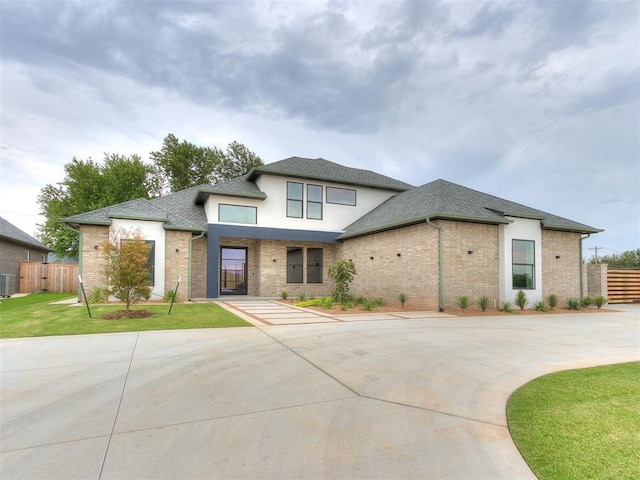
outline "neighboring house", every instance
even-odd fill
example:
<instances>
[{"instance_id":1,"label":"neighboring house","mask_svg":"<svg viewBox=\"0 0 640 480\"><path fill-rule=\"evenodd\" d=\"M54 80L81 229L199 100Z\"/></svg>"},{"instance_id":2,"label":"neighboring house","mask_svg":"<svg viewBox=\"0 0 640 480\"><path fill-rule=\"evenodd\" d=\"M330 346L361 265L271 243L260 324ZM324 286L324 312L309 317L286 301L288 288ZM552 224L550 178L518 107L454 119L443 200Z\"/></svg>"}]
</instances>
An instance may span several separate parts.
<instances>
[{"instance_id":1,"label":"neighboring house","mask_svg":"<svg viewBox=\"0 0 640 480\"><path fill-rule=\"evenodd\" d=\"M346 167L326 160L294 157L256 168L248 174L218 185L202 185L151 200L140 199L70 217L64 221L81 233L80 267L86 289L103 284L100 245L116 228L137 229L152 246L153 295L161 297L182 278L180 298L218 298L226 295L277 296L284 290L294 297L329 295L334 287L327 270L338 259L353 260L357 273L351 287L352 294L394 302L402 292L410 303L431 309L453 307L458 296L486 296L494 302L513 301L518 290L525 290L532 304L552 292L563 298L582 295L581 248L582 237L601 230L441 180L417 187L373 172Z\"/></svg>"},{"instance_id":2,"label":"neighboring house","mask_svg":"<svg viewBox=\"0 0 640 480\"><path fill-rule=\"evenodd\" d=\"M8 274L15 275L16 289L19 283L20 267L20 262L46 262L48 254L51 250L45 245L33 237L29 235L0 216L0 274Z\"/></svg>"}]
</instances>

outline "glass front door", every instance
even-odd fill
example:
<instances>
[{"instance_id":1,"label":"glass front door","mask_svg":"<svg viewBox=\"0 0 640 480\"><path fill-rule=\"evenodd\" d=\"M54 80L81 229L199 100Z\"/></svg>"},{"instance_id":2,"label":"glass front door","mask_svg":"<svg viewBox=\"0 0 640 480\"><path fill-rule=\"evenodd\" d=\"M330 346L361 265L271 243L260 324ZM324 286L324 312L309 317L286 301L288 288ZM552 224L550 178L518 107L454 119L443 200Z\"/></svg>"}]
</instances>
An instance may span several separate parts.
<instances>
[{"instance_id":1,"label":"glass front door","mask_svg":"<svg viewBox=\"0 0 640 480\"><path fill-rule=\"evenodd\" d=\"M247 270L246 266L247 254L247 248L229 247L221 247L221 254L220 281L220 295L247 295Z\"/></svg>"}]
</instances>

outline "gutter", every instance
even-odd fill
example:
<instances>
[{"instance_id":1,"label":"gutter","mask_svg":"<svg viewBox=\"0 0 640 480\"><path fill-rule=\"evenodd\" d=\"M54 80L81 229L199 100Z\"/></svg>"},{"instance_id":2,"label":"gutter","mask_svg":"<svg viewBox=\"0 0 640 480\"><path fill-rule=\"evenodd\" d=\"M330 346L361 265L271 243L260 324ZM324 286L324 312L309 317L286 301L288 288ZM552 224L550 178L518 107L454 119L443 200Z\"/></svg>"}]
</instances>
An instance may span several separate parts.
<instances>
[{"instance_id":1,"label":"gutter","mask_svg":"<svg viewBox=\"0 0 640 480\"><path fill-rule=\"evenodd\" d=\"M426 217L426 223L431 226L435 227L438 231L438 259L439 279L438 292L439 296L438 301L439 311L444 313L443 296L443 257L442 234L442 228L436 224L432 223L430 217Z\"/></svg>"},{"instance_id":2,"label":"gutter","mask_svg":"<svg viewBox=\"0 0 640 480\"><path fill-rule=\"evenodd\" d=\"M591 233L587 233L585 237L581 235L579 243L579 267L580 289L580 298L583 299L584 295L583 289L584 290L583 267L583 260L582 256L583 252L583 240L588 239L591 235Z\"/></svg>"},{"instance_id":3,"label":"gutter","mask_svg":"<svg viewBox=\"0 0 640 480\"><path fill-rule=\"evenodd\" d=\"M205 234L204 229L199 235L193 236L189 239L188 258L188 301L191 301L192 297L192 242L197 239L202 238Z\"/></svg>"}]
</instances>

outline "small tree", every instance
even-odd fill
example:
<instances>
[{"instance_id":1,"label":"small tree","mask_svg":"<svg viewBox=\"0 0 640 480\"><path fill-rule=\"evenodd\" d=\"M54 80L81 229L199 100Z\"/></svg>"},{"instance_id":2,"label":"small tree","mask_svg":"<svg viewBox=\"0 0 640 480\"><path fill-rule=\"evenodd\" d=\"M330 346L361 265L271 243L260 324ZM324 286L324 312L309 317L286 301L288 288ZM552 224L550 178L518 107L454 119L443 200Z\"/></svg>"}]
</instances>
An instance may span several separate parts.
<instances>
[{"instance_id":1,"label":"small tree","mask_svg":"<svg viewBox=\"0 0 640 480\"><path fill-rule=\"evenodd\" d=\"M340 303L343 303L348 301L350 297L349 291L349 287L356 273L355 264L350 260L340 260L332 265L329 270L329 275L335 282L334 294L333 295L335 300Z\"/></svg>"},{"instance_id":2,"label":"small tree","mask_svg":"<svg viewBox=\"0 0 640 480\"><path fill-rule=\"evenodd\" d=\"M130 311L130 305L142 299L149 299L151 291L147 281L150 271L147 264L151 247L145 243L139 232L120 229L107 241L103 242L102 246L104 253L105 264L104 273L108 288L108 292L126 304L126 310Z\"/></svg>"},{"instance_id":3,"label":"small tree","mask_svg":"<svg viewBox=\"0 0 640 480\"><path fill-rule=\"evenodd\" d=\"M519 290L515 300L516 305L521 309L519 310L524 310L524 309L528 303L528 299L524 291L520 290Z\"/></svg>"}]
</instances>

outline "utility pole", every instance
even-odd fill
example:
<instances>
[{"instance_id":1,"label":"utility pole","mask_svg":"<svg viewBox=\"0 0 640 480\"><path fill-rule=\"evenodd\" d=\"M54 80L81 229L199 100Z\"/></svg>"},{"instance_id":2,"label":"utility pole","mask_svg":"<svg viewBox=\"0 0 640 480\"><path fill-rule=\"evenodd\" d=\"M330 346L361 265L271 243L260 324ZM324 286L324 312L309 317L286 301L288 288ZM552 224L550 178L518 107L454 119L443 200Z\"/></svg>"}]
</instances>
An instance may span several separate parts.
<instances>
[{"instance_id":1,"label":"utility pole","mask_svg":"<svg viewBox=\"0 0 640 480\"><path fill-rule=\"evenodd\" d=\"M603 249L606 247L593 246L595 247L591 247L587 248L590 250L594 250L594 257L596 265L598 262L598 249Z\"/></svg>"}]
</instances>

